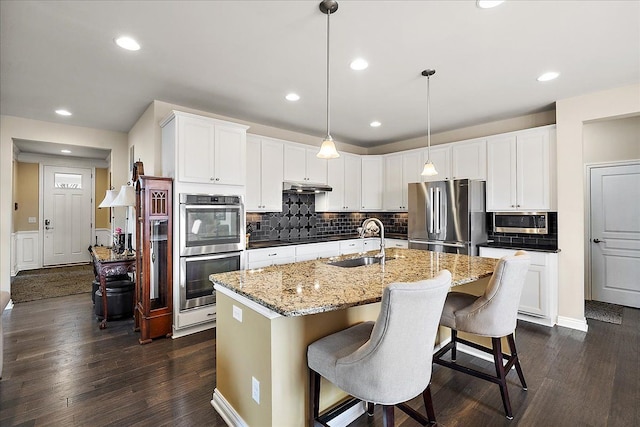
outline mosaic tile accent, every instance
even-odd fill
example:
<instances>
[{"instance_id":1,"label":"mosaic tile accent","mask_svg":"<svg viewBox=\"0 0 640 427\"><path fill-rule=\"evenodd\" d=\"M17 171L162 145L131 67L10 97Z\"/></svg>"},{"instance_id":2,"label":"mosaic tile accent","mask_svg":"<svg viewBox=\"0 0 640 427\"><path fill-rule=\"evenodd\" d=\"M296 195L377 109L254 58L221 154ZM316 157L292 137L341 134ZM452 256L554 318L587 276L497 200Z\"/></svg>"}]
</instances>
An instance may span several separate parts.
<instances>
[{"instance_id":1,"label":"mosaic tile accent","mask_svg":"<svg viewBox=\"0 0 640 427\"><path fill-rule=\"evenodd\" d=\"M246 213L247 231L251 233L251 241L286 240L291 240L338 235L354 235L357 229L367 217L378 217L384 224L386 233L407 234L408 218L407 213L369 212L365 213L315 212L315 194L283 194L282 212L256 213Z\"/></svg>"}]
</instances>

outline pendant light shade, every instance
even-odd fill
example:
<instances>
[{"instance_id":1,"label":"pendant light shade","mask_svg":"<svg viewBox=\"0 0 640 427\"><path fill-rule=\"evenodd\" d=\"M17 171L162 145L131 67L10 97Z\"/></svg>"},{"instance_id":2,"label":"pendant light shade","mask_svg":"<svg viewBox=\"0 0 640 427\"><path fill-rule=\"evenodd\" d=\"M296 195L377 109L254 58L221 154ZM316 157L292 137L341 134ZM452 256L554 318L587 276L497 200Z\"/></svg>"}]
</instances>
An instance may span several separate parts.
<instances>
[{"instance_id":1,"label":"pendant light shade","mask_svg":"<svg viewBox=\"0 0 640 427\"><path fill-rule=\"evenodd\" d=\"M113 202L117 196L119 191L115 190L107 190L106 193L105 197L98 207L101 208L110 208Z\"/></svg>"},{"instance_id":2,"label":"pendant light shade","mask_svg":"<svg viewBox=\"0 0 640 427\"><path fill-rule=\"evenodd\" d=\"M338 10L338 5L337 1L331 0L323 0L319 6L320 10L327 15L327 73L326 71L327 83L326 92L327 98L326 107L327 105L326 122L327 133L322 143L320 150L317 154L317 158L332 159L340 157L339 153L337 151L330 133L330 54L330 15Z\"/></svg>"},{"instance_id":3,"label":"pendant light shade","mask_svg":"<svg viewBox=\"0 0 640 427\"><path fill-rule=\"evenodd\" d=\"M430 137L431 130L430 119L430 76L434 75L436 70L430 69L425 69L421 74L427 78L427 133L428 157L421 174L423 176L433 176L438 174L436 169L430 158L430 150L431 146Z\"/></svg>"}]
</instances>

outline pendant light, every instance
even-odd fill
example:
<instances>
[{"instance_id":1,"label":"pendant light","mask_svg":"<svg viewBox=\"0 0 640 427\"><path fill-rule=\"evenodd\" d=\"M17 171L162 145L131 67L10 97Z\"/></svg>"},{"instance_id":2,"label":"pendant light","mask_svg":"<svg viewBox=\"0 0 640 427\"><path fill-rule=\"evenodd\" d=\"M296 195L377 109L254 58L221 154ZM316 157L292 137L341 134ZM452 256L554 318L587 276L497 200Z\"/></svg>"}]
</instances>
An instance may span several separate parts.
<instances>
[{"instance_id":1,"label":"pendant light","mask_svg":"<svg viewBox=\"0 0 640 427\"><path fill-rule=\"evenodd\" d=\"M427 78L427 133L428 157L421 174L423 176L433 176L438 174L437 170L431 161L430 154L431 145L430 138L431 129L430 120L430 76L434 75L436 70L430 69L425 69L421 74Z\"/></svg>"},{"instance_id":2,"label":"pendant light","mask_svg":"<svg viewBox=\"0 0 640 427\"><path fill-rule=\"evenodd\" d=\"M338 158L340 156L336 149L333 139L330 133L330 54L330 15L338 10L338 5L337 1L331 0L324 0L320 3L319 7L322 12L327 15L327 71L326 75L327 79L327 104L326 102L327 110L326 118L327 122L327 133L322 143L320 150L317 154L317 158L330 159Z\"/></svg>"}]
</instances>

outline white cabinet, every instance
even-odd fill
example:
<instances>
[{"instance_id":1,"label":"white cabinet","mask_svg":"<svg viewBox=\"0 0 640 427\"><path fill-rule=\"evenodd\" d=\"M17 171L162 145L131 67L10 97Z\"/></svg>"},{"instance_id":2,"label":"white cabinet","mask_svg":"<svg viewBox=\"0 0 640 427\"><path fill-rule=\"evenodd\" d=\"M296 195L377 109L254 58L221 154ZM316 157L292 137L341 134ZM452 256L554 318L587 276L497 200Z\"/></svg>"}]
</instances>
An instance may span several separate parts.
<instances>
[{"instance_id":1,"label":"white cabinet","mask_svg":"<svg viewBox=\"0 0 640 427\"><path fill-rule=\"evenodd\" d=\"M260 249L254 249L246 251L246 269L256 269L278 264L286 264L295 262L296 250L296 246L278 246L280 247L275 247Z\"/></svg>"},{"instance_id":2,"label":"white cabinet","mask_svg":"<svg viewBox=\"0 0 640 427\"><path fill-rule=\"evenodd\" d=\"M383 160L382 156L361 156L361 210L366 211L379 211L383 209Z\"/></svg>"},{"instance_id":3,"label":"white cabinet","mask_svg":"<svg viewBox=\"0 0 640 427\"><path fill-rule=\"evenodd\" d=\"M379 250L380 248L380 239L378 238L366 238L364 239L363 240L363 252L366 252L374 250ZM386 238L385 240L385 247L386 245Z\"/></svg>"},{"instance_id":4,"label":"white cabinet","mask_svg":"<svg viewBox=\"0 0 640 427\"><path fill-rule=\"evenodd\" d=\"M408 249L408 240L399 239L385 238L385 247L388 248L401 248Z\"/></svg>"},{"instance_id":5,"label":"white cabinet","mask_svg":"<svg viewBox=\"0 0 640 427\"><path fill-rule=\"evenodd\" d=\"M161 122L162 129L163 159L163 175L174 178L177 182L204 183L232 185L245 185L246 139L246 132L247 126L182 112L173 111L170 115Z\"/></svg>"},{"instance_id":6,"label":"white cabinet","mask_svg":"<svg viewBox=\"0 0 640 427\"><path fill-rule=\"evenodd\" d=\"M486 139L474 140L460 142L451 144L451 179L462 179L485 180L487 175L486 168Z\"/></svg>"},{"instance_id":7,"label":"white cabinet","mask_svg":"<svg viewBox=\"0 0 640 427\"><path fill-rule=\"evenodd\" d=\"M340 252L340 241L335 241L333 242L326 242L310 244L298 245L295 248L296 258L296 262L313 260L323 258L327 258L338 255Z\"/></svg>"},{"instance_id":8,"label":"white cabinet","mask_svg":"<svg viewBox=\"0 0 640 427\"><path fill-rule=\"evenodd\" d=\"M284 146L283 142L253 135L247 135L246 195L245 206L247 212L282 212L282 192L284 152Z\"/></svg>"},{"instance_id":9,"label":"white cabinet","mask_svg":"<svg viewBox=\"0 0 640 427\"><path fill-rule=\"evenodd\" d=\"M531 262L522 291L519 308L519 318L552 327L557 321L557 288L558 284L557 277L557 254L532 251L528 251L531 258ZM480 247L480 257L497 258L514 254L516 250Z\"/></svg>"},{"instance_id":10,"label":"white cabinet","mask_svg":"<svg viewBox=\"0 0 640 427\"><path fill-rule=\"evenodd\" d=\"M451 179L450 169L451 159L451 149L450 144L446 144L435 147L432 147L430 157L427 149L423 153L423 161L418 173L422 172L424 164L430 158L439 174L430 176L421 176L421 180L426 182L429 181L439 181ZM416 180L411 182L417 182Z\"/></svg>"},{"instance_id":11,"label":"white cabinet","mask_svg":"<svg viewBox=\"0 0 640 427\"><path fill-rule=\"evenodd\" d=\"M293 143L286 143L284 149L284 181L320 183L327 184L327 160L316 157L319 148L309 148Z\"/></svg>"},{"instance_id":12,"label":"white cabinet","mask_svg":"<svg viewBox=\"0 0 640 427\"><path fill-rule=\"evenodd\" d=\"M531 130L506 134L488 138L487 143L487 211L525 211L530 210L546 211L555 209L555 188L556 184L555 175L555 127L544 127Z\"/></svg>"},{"instance_id":13,"label":"white cabinet","mask_svg":"<svg viewBox=\"0 0 640 427\"><path fill-rule=\"evenodd\" d=\"M359 239L340 240L340 255L356 254L364 251L364 244L363 239L357 238Z\"/></svg>"},{"instance_id":14,"label":"white cabinet","mask_svg":"<svg viewBox=\"0 0 640 427\"><path fill-rule=\"evenodd\" d=\"M327 179L327 184L332 187L332 192L322 193L316 196L316 211L321 212L356 212L360 210L361 174L361 165L360 156L342 153L340 157L329 161L327 167L328 174Z\"/></svg>"},{"instance_id":15,"label":"white cabinet","mask_svg":"<svg viewBox=\"0 0 640 427\"><path fill-rule=\"evenodd\" d=\"M410 151L403 153L384 156L384 187L383 206L385 210L400 211L407 211L408 188L407 184L421 181L421 173L423 168L422 155L421 151Z\"/></svg>"}]
</instances>

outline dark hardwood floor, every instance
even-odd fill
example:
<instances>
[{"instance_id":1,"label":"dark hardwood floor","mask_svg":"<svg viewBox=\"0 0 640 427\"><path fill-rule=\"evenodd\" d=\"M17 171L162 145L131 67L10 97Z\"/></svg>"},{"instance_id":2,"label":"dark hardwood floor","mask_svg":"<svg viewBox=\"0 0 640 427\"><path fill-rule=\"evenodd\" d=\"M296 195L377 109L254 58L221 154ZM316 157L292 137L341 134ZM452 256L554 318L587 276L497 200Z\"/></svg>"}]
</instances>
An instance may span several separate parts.
<instances>
[{"instance_id":1,"label":"dark hardwood floor","mask_svg":"<svg viewBox=\"0 0 640 427\"><path fill-rule=\"evenodd\" d=\"M215 362L215 331L211 330L176 339L160 339L141 347L131 321L110 322L107 330L98 330L89 296L84 294L18 304L3 316L5 340L5 366L0 388L0 426L164 426L225 426L224 421L209 404L216 381ZM515 419L509 422L504 416L497 385L435 365L432 380L433 399L439 426L640 426L640 310L625 308L622 326L590 320L588 333L558 327L548 328L524 322L519 323L516 340L529 390L525 392L519 388L516 373L509 373L509 389ZM382 425L381 410L376 408L374 417L361 416L352 426ZM459 353L459 361L491 369L490 363ZM408 427L418 425L396 409L396 425ZM412 406L423 411L420 399L414 399Z\"/></svg>"}]
</instances>

